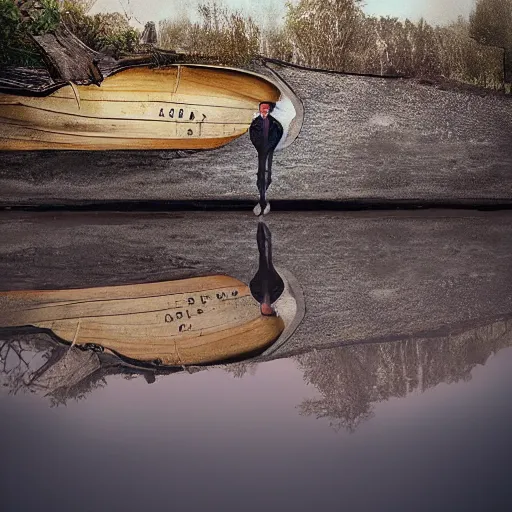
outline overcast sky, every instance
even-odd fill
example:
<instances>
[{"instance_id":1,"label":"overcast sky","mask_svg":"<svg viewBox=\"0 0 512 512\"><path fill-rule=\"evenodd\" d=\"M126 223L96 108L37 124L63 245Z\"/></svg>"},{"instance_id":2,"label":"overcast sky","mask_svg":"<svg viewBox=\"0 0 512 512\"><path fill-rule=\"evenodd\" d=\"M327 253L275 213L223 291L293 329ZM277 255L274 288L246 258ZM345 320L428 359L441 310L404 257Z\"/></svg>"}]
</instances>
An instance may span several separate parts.
<instances>
[{"instance_id":1,"label":"overcast sky","mask_svg":"<svg viewBox=\"0 0 512 512\"><path fill-rule=\"evenodd\" d=\"M454 20L460 15L467 17L473 8L475 0L365 0L365 11L369 14L394 16L414 20L424 17L428 22L440 24ZM91 13L102 11L122 11L122 6L134 19L134 25L138 26L136 19L143 24L151 20L157 22L168 17L172 17L179 13L193 13L197 4L201 0L98 0ZM249 12L252 16L257 17L259 12L265 12L261 21L265 22L264 18L270 15L274 18L281 17L284 13L286 0L223 0L223 3L229 7Z\"/></svg>"}]
</instances>

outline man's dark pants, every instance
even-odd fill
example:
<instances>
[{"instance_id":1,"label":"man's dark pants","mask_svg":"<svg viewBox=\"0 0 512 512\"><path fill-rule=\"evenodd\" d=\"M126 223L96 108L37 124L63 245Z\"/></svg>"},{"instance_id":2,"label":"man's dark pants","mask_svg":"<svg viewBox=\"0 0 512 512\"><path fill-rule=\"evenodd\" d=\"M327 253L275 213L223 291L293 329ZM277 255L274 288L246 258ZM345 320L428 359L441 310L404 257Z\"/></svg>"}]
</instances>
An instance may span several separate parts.
<instances>
[{"instance_id":1,"label":"man's dark pants","mask_svg":"<svg viewBox=\"0 0 512 512\"><path fill-rule=\"evenodd\" d=\"M258 164L257 185L260 195L260 202L264 202L265 193L271 183L271 171L274 149L271 150L258 152Z\"/></svg>"}]
</instances>

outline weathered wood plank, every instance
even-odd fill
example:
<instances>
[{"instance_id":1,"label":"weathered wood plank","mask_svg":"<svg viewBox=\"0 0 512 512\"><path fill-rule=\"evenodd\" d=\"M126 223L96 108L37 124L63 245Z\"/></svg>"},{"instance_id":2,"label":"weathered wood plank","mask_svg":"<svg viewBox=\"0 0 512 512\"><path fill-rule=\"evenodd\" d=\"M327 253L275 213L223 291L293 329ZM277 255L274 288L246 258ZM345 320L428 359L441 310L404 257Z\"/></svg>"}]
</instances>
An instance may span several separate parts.
<instances>
[{"instance_id":1,"label":"weathered wood plank","mask_svg":"<svg viewBox=\"0 0 512 512\"><path fill-rule=\"evenodd\" d=\"M49 73L54 80L61 80L65 82L72 81L78 84L98 84L102 82L103 76L97 65L100 55L89 48L85 45L64 26L62 24L55 32L49 33L39 36L33 36L34 41L39 48L48 68Z\"/></svg>"}]
</instances>

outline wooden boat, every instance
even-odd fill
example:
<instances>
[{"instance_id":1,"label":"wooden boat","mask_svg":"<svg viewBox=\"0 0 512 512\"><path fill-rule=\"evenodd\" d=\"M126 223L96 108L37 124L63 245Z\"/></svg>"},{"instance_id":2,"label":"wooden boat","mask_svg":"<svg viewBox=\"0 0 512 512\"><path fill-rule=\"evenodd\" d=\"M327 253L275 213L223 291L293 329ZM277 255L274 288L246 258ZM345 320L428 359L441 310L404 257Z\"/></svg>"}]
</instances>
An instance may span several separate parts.
<instances>
[{"instance_id":1,"label":"wooden boat","mask_svg":"<svg viewBox=\"0 0 512 512\"><path fill-rule=\"evenodd\" d=\"M248 285L230 276L216 275L165 282L96 288L49 291L26 291L0 292L0 327L32 326L52 331L59 338L74 345L99 347L126 359L173 366L209 363L240 357L262 351L271 345L285 329L286 316L261 316L258 302L251 296ZM289 303L294 298L289 295L283 299Z\"/></svg>"},{"instance_id":2,"label":"wooden boat","mask_svg":"<svg viewBox=\"0 0 512 512\"><path fill-rule=\"evenodd\" d=\"M267 78L247 71L208 65L177 65L160 68L145 66L124 69L106 77L100 85L75 85L70 82L44 96L0 93L0 150L39 150L58 149L81 150L116 150L211 149L221 146L246 133L260 101L279 101L282 97L281 89Z\"/></svg>"}]
</instances>

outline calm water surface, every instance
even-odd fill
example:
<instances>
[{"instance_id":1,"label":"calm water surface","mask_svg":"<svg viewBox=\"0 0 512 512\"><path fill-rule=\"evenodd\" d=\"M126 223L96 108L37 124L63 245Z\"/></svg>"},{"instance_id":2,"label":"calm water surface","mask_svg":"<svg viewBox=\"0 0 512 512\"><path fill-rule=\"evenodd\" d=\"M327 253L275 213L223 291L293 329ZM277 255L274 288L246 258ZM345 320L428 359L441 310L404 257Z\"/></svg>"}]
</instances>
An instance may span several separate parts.
<instances>
[{"instance_id":1,"label":"calm water surface","mask_svg":"<svg viewBox=\"0 0 512 512\"><path fill-rule=\"evenodd\" d=\"M158 375L151 385L141 375L103 374L83 392L56 397L44 390L33 393L23 387L13 394L13 382L5 378L0 396L2 472L0 490L4 511L55 510L204 510L324 510L463 511L512 510L510 434L512 430L512 351L507 321L485 332L472 333L463 340L421 340L330 349L258 364L214 368L191 374ZM23 353L36 366L45 361L42 350Z\"/></svg>"}]
</instances>

